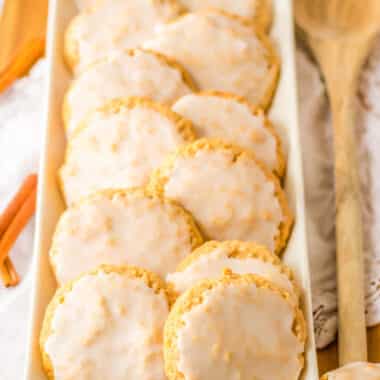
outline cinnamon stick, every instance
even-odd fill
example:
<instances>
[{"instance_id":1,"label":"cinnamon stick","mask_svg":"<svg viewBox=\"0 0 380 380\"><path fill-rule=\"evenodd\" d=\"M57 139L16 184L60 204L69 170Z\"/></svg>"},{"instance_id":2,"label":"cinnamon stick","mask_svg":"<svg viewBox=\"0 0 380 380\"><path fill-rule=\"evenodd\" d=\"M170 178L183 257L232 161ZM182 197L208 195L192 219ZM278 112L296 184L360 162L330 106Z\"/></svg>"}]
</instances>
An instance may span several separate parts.
<instances>
[{"instance_id":1,"label":"cinnamon stick","mask_svg":"<svg viewBox=\"0 0 380 380\"><path fill-rule=\"evenodd\" d=\"M32 190L36 188L37 184L37 174L31 174L26 177L18 191L12 199L6 208L0 216L0 239L9 226L19 210L20 210L21 206L26 200L32 191Z\"/></svg>"},{"instance_id":2,"label":"cinnamon stick","mask_svg":"<svg viewBox=\"0 0 380 380\"><path fill-rule=\"evenodd\" d=\"M35 210L36 202L36 188L35 186L29 194L19 210L12 221L9 226L4 233L0 241L0 265L4 265L4 262L7 257L10 250L17 239L20 233L29 221L30 217L34 214Z\"/></svg>"},{"instance_id":3,"label":"cinnamon stick","mask_svg":"<svg viewBox=\"0 0 380 380\"><path fill-rule=\"evenodd\" d=\"M12 286L12 276L8 268L4 262L1 266L0 264L0 276L4 285L5 286L7 287Z\"/></svg>"},{"instance_id":4,"label":"cinnamon stick","mask_svg":"<svg viewBox=\"0 0 380 380\"><path fill-rule=\"evenodd\" d=\"M13 263L9 257L6 257L3 263L4 264L0 266L0 275L2 279L4 284L6 287L15 286L20 282L20 278L13 264Z\"/></svg>"},{"instance_id":5,"label":"cinnamon stick","mask_svg":"<svg viewBox=\"0 0 380 380\"><path fill-rule=\"evenodd\" d=\"M0 73L0 92L4 91L7 87L11 85L16 79L26 74L32 65L37 59L43 55L45 46L45 40L39 38L27 42L24 46L23 45L15 58L4 71Z\"/></svg>"}]
</instances>

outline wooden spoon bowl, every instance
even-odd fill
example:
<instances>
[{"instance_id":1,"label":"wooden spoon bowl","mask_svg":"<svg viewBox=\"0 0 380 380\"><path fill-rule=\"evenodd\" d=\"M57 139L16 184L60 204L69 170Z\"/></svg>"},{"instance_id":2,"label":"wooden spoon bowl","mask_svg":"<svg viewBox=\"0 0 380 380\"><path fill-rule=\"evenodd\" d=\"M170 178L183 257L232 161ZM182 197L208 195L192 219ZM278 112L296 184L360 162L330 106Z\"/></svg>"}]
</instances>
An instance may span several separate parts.
<instances>
[{"instance_id":1,"label":"wooden spoon bowl","mask_svg":"<svg viewBox=\"0 0 380 380\"><path fill-rule=\"evenodd\" d=\"M368 33L378 29L380 18L380 1L372 0L366 0L362 1L358 0L295 0L295 7L297 22L301 28L314 37L324 38L353 37L358 33Z\"/></svg>"},{"instance_id":2,"label":"wooden spoon bowl","mask_svg":"<svg viewBox=\"0 0 380 380\"><path fill-rule=\"evenodd\" d=\"M355 137L355 98L359 73L380 24L380 0L295 0L296 21L306 32L308 42L321 68L324 75L332 109L334 130L335 180L336 202L337 273L339 324L339 360L341 365L351 362L367 360L367 348L365 322L364 286L363 234L361 221L360 188L356 148L357 144Z\"/></svg>"}]
</instances>

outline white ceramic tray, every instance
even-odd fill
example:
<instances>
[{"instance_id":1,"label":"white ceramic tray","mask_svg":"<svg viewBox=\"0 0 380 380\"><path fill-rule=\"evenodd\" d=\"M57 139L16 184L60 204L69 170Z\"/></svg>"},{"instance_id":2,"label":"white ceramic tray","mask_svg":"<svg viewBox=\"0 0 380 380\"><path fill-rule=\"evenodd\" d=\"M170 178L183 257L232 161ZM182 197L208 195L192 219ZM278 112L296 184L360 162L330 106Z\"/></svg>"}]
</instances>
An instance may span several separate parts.
<instances>
[{"instance_id":1,"label":"white ceramic tray","mask_svg":"<svg viewBox=\"0 0 380 380\"><path fill-rule=\"evenodd\" d=\"M47 380L42 369L38 342L41 325L45 309L55 290L56 286L48 261L48 252L56 223L64 208L57 182L57 171L62 162L66 143L61 120L61 108L63 96L71 77L63 61L63 33L69 21L77 12L74 0L50 0L47 53L48 57L48 67L45 106L45 120L44 147L41 158L37 212L35 247L33 270L34 281L28 352L25 380ZM297 119L296 81L295 72L292 4L291 0L274 0L274 25L271 33L276 45L282 61L281 78L270 116L281 135L288 156L287 176L285 187L295 218L295 226L283 259L293 268L299 283L303 289L303 306L308 324L308 339L306 361L306 368L303 374L303 380L318 380L318 375L312 321L310 283L306 237L303 180L301 160L301 147Z\"/></svg>"}]
</instances>

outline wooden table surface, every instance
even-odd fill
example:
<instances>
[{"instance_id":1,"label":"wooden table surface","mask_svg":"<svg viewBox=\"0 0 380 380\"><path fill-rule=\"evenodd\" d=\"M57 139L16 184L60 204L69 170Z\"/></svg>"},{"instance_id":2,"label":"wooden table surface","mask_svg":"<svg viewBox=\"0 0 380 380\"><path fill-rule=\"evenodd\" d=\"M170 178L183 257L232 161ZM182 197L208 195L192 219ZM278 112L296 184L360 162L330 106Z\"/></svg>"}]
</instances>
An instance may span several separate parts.
<instances>
[{"instance_id":1,"label":"wooden table surface","mask_svg":"<svg viewBox=\"0 0 380 380\"><path fill-rule=\"evenodd\" d=\"M337 348L336 342L324 350L318 352L318 361L320 373L321 375L329 370L334 369L338 367ZM369 353L368 360L371 362L380 362L380 325L375 327L368 329L367 340L368 338L368 347Z\"/></svg>"},{"instance_id":2,"label":"wooden table surface","mask_svg":"<svg viewBox=\"0 0 380 380\"><path fill-rule=\"evenodd\" d=\"M13 19L14 21L9 25L8 30L17 31L14 36L17 40L17 45L21 46L26 39L43 38L45 30L47 10L47 4L48 0L5 0L5 4L4 11L17 13L17 17ZM337 368L338 364L337 355L337 348L336 344L332 344L326 349L318 352L318 358L320 373L324 373L329 370ZM380 325L368 330L369 360L373 362L380 362ZM20 29L14 27L20 24L26 26L26 33L20 33ZM3 48L3 53L6 51Z\"/></svg>"}]
</instances>

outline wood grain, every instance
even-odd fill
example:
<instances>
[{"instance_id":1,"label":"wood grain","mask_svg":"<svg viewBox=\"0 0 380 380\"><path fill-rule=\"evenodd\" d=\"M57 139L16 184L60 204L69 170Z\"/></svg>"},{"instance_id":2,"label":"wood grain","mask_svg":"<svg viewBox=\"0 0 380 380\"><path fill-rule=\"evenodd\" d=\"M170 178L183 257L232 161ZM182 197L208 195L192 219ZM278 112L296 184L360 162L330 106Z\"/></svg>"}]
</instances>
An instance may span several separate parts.
<instances>
[{"instance_id":1,"label":"wood grain","mask_svg":"<svg viewBox=\"0 0 380 380\"><path fill-rule=\"evenodd\" d=\"M321 375L325 373L339 367L338 358L338 347L337 343L333 343L323 350L318 351L318 359L319 371ZM375 327L369 328L367 331L368 359L371 362L380 362L380 325Z\"/></svg>"},{"instance_id":2,"label":"wood grain","mask_svg":"<svg viewBox=\"0 0 380 380\"><path fill-rule=\"evenodd\" d=\"M326 80L332 110L334 130L336 213L337 258L337 272L339 315L339 356L341 365L354 361L367 360L367 351L365 331L364 274L363 245L359 173L356 149L355 132L356 117L354 100L356 93L358 76L372 40L371 38L355 38L337 40L317 39L311 38L310 43L317 56Z\"/></svg>"},{"instance_id":3,"label":"wood grain","mask_svg":"<svg viewBox=\"0 0 380 380\"><path fill-rule=\"evenodd\" d=\"M33 63L44 53L47 14L48 8L48 0L5 0L2 15L0 21L0 92L8 86L17 78L25 74Z\"/></svg>"},{"instance_id":4,"label":"wood grain","mask_svg":"<svg viewBox=\"0 0 380 380\"><path fill-rule=\"evenodd\" d=\"M365 322L363 237L358 163L356 150L355 129L356 116L354 103L360 70L368 53L380 20L380 5L378 0L367 0L365 5L353 0L322 0L318 1L297 0L295 4L297 22L306 30L308 42L320 66L325 79L332 109L333 119L336 208L337 268L339 327L339 359L340 365L355 361L367 361L367 347Z\"/></svg>"}]
</instances>

